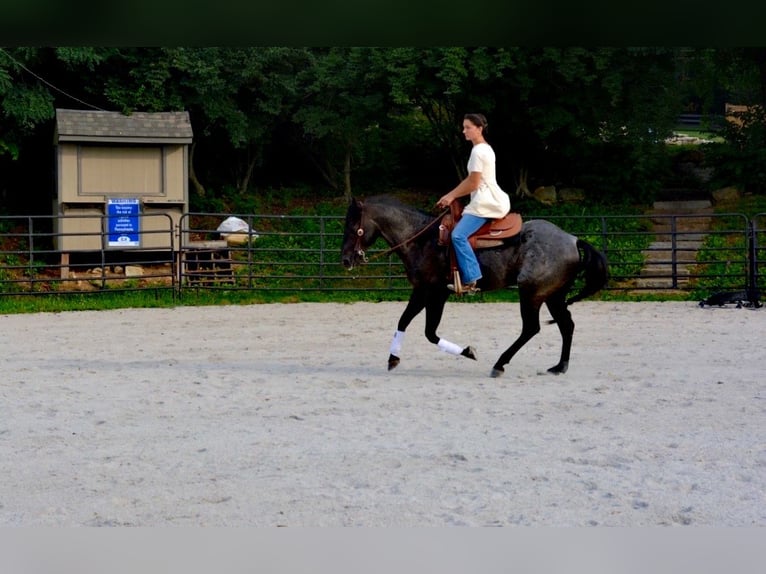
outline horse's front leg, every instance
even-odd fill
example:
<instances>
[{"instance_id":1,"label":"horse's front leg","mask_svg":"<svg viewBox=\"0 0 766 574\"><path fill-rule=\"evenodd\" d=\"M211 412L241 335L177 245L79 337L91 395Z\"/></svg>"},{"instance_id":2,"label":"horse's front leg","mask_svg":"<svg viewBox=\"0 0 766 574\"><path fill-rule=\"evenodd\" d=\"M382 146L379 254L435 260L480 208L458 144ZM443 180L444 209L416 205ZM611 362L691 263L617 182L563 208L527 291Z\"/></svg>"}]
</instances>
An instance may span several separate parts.
<instances>
[{"instance_id":1,"label":"horse's front leg","mask_svg":"<svg viewBox=\"0 0 766 574\"><path fill-rule=\"evenodd\" d=\"M436 332L441 320L445 304L449 296L449 292L445 289L436 291L423 288L414 288L411 294L407 306L401 316L391 343L388 362L389 372L400 364L400 354L406 330L413 319L425 308L426 312L425 335L430 342L436 345L442 350L451 354L464 356L476 360L476 352L473 347L467 346L463 348L445 339L440 338Z\"/></svg>"},{"instance_id":2,"label":"horse's front leg","mask_svg":"<svg viewBox=\"0 0 766 574\"><path fill-rule=\"evenodd\" d=\"M444 307L449 296L449 292L443 292L439 291L430 296L426 305L426 314L425 337L432 343L437 345L442 350L450 354L463 356L475 360L477 359L476 352L472 346L461 347L458 345L438 336L436 332L442 318Z\"/></svg>"},{"instance_id":3,"label":"horse's front leg","mask_svg":"<svg viewBox=\"0 0 766 574\"><path fill-rule=\"evenodd\" d=\"M423 309L426 305L426 299L425 294L422 289L414 288L411 294L407 305L398 322L396 331L391 342L389 353L388 366L389 371L395 368L400 362L400 354L406 330L411 322Z\"/></svg>"}]
</instances>

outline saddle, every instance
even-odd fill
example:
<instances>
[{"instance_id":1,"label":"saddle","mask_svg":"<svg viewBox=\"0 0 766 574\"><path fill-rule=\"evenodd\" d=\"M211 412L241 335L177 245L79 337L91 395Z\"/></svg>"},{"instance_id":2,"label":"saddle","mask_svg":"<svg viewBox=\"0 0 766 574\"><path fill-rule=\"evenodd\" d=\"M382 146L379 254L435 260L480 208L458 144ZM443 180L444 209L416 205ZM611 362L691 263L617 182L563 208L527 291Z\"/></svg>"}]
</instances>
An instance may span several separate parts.
<instances>
[{"instance_id":1,"label":"saddle","mask_svg":"<svg viewBox=\"0 0 766 574\"><path fill-rule=\"evenodd\" d=\"M521 230L523 221L521 215L516 212L510 212L504 218L490 220L469 237L469 243L474 250L501 246L505 240L518 234ZM451 245L451 231L460 218L464 207L459 201L453 201L450 206L450 212L444 215L439 226L439 245L446 246Z\"/></svg>"},{"instance_id":2,"label":"saddle","mask_svg":"<svg viewBox=\"0 0 766 574\"><path fill-rule=\"evenodd\" d=\"M511 212L504 217L487 222L468 238L469 243L474 250L501 246L508 239L518 235L522 227L522 218L520 214L515 212ZM450 255L450 267L455 293L461 296L464 292L454 249L450 249L451 243L451 231L462 215L464 205L458 201L453 201L450 206L450 212L443 216L439 226L439 233L438 244L447 247Z\"/></svg>"}]
</instances>

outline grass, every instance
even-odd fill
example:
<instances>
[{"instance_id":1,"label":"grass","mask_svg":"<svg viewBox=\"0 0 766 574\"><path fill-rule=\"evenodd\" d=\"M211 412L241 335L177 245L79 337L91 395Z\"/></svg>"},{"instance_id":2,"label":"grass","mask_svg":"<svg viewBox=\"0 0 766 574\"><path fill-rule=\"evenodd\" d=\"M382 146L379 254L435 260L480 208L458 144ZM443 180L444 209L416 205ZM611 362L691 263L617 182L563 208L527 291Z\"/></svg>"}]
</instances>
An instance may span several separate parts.
<instances>
[{"instance_id":1,"label":"grass","mask_svg":"<svg viewBox=\"0 0 766 574\"><path fill-rule=\"evenodd\" d=\"M26 313L111 310L129 308L168 308L190 306L235 305L270 304L275 303L287 304L301 302L326 302L347 303L361 301L377 302L407 300L408 291L368 290L332 292L301 292L272 290L266 291L226 290L189 290L184 291L182 295L174 297L170 290L117 292L109 292L33 295L9 295L0 299L0 314L19 314Z\"/></svg>"}]
</instances>

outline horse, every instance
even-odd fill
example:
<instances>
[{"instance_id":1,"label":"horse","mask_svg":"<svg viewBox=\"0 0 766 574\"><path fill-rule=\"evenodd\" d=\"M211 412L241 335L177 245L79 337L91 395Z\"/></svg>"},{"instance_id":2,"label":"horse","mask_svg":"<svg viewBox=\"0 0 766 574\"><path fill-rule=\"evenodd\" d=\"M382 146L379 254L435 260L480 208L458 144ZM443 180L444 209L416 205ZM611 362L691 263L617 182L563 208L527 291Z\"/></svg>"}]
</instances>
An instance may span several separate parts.
<instances>
[{"instance_id":1,"label":"horse","mask_svg":"<svg viewBox=\"0 0 766 574\"><path fill-rule=\"evenodd\" d=\"M494 378L501 376L513 356L540 331L540 308L545 303L561 334L562 346L559 362L547 371L553 374L563 374L568 370L574 325L568 306L595 294L609 281L606 256L586 241L566 232L551 222L543 219L524 220L520 233L498 246L476 250L482 274L477 286L484 292L518 285L522 329L519 337L499 356L489 375ZM365 252L381 236L401 260L412 288L407 305L399 319L389 351L388 371L399 365L401 349L407 327L422 310L426 310L425 333L427 340L448 353L477 360L476 350L471 346L462 347L438 336L437 331L446 302L452 293L447 286L451 271L449 250L439 242L439 218L401 202L392 196L378 195L362 199L352 198L346 214L341 249L341 264L349 271L368 260ZM584 278L584 284L576 295L566 298L578 277Z\"/></svg>"}]
</instances>

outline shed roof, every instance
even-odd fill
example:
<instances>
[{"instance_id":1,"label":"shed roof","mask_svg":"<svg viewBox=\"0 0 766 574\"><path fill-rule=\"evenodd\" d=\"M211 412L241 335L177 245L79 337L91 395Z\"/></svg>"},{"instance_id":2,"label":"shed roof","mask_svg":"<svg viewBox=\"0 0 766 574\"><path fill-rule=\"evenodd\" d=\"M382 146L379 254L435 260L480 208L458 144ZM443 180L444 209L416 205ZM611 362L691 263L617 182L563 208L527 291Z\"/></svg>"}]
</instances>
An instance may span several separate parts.
<instances>
[{"instance_id":1,"label":"shed roof","mask_svg":"<svg viewBox=\"0 0 766 574\"><path fill-rule=\"evenodd\" d=\"M135 112L129 115L119 112L61 109L56 109L56 142L76 141L85 142L146 143L165 143L188 144L192 142L192 130L188 112Z\"/></svg>"}]
</instances>

